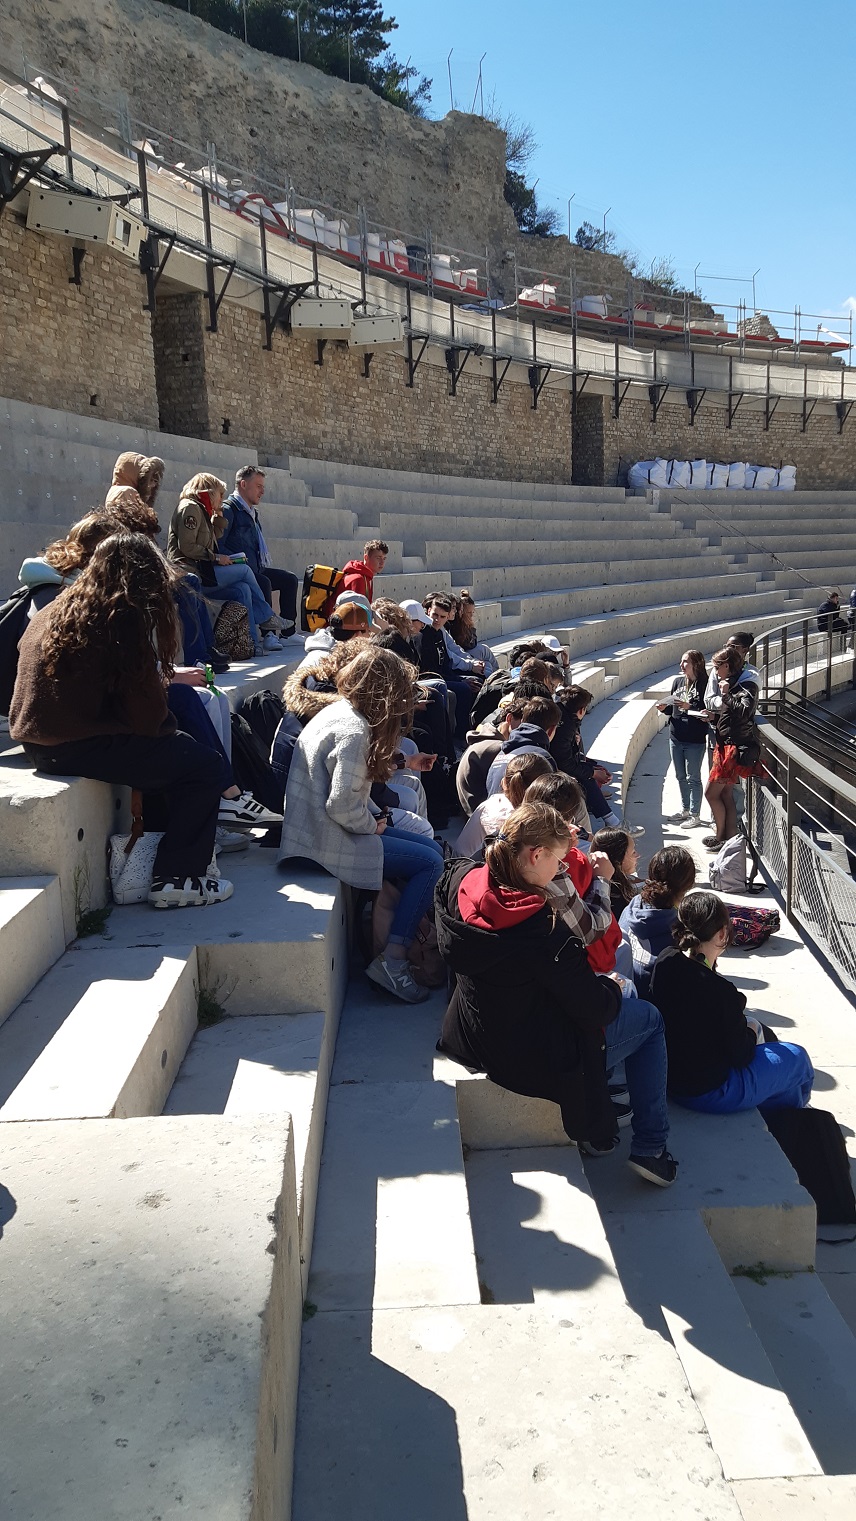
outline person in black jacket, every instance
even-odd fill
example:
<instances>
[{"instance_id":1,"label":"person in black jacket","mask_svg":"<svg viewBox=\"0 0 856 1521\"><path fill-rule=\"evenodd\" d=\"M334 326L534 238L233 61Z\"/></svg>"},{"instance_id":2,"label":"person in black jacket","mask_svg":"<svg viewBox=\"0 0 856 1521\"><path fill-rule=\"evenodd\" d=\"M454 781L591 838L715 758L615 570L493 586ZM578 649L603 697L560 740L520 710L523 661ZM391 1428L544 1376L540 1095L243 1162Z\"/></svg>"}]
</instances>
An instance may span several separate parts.
<instances>
[{"instance_id":1,"label":"person in black jacket","mask_svg":"<svg viewBox=\"0 0 856 1521\"><path fill-rule=\"evenodd\" d=\"M619 1143L605 1070L624 1062L633 1110L633 1141L629 1164L643 1178L666 1187L676 1178L677 1164L667 1151L666 1059L661 1017L653 1006L633 997L623 998L618 980L593 973L583 944L548 905L548 885L561 869L571 841L568 827L557 811L544 804L523 804L504 821L501 831L486 845L484 866L464 860L451 863L435 889L435 916L440 952L456 980L437 1049L513 1092L548 1099L560 1106L564 1131L590 1155L606 1155Z\"/></svg>"},{"instance_id":2,"label":"person in black jacket","mask_svg":"<svg viewBox=\"0 0 856 1521\"><path fill-rule=\"evenodd\" d=\"M701 766L707 737L707 714L705 700L707 674L703 652L687 649L680 661L681 674L673 680L669 701L658 704L658 710L668 716L670 754L680 790L682 810L667 821L684 824L688 828L699 827L702 796Z\"/></svg>"},{"instance_id":3,"label":"person in black jacket","mask_svg":"<svg viewBox=\"0 0 856 1521\"><path fill-rule=\"evenodd\" d=\"M830 589L825 600L819 606L817 612L817 626L818 632L828 634L848 632L848 622L840 615L840 593L835 589Z\"/></svg>"},{"instance_id":4,"label":"person in black jacket","mask_svg":"<svg viewBox=\"0 0 856 1521\"><path fill-rule=\"evenodd\" d=\"M712 664L719 691L706 693L706 706L713 716L715 741L709 776L705 791L715 824L715 832L702 840L709 850L718 850L724 841L738 834L739 828L733 792L735 784L741 779L757 774L760 755L760 737L755 722L759 696L757 673L744 662L742 651L734 646L726 646L714 655Z\"/></svg>"},{"instance_id":5,"label":"person in black jacket","mask_svg":"<svg viewBox=\"0 0 856 1521\"><path fill-rule=\"evenodd\" d=\"M654 968L651 995L663 1015L668 1053L670 1095L682 1106L708 1113L732 1113L756 1107L762 1112L788 1107L805 1107L810 1098L814 1072L805 1049L789 1042L765 1041L763 1025L745 1014L746 997L730 982L716 972L716 962L731 940L728 907L714 892L701 891L687 896L681 903L674 932L677 945L661 951Z\"/></svg>"}]
</instances>

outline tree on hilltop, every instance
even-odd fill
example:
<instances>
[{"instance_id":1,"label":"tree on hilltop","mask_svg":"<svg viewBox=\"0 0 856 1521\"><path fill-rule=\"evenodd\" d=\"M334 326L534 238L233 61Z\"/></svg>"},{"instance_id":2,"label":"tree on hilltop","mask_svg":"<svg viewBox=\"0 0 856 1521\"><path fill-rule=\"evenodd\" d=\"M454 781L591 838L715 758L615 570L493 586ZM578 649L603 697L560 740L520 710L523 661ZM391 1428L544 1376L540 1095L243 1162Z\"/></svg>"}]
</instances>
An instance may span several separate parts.
<instances>
[{"instance_id":1,"label":"tree on hilltop","mask_svg":"<svg viewBox=\"0 0 856 1521\"><path fill-rule=\"evenodd\" d=\"M425 116L430 99L431 81L420 75L416 68L401 64L391 51L388 37L398 26L394 18L385 16L381 0L298 0L286 5L280 0L160 0L174 8L188 12L241 41L245 37L250 45L271 55L305 62L331 75L367 86L375 93L414 115Z\"/></svg>"}]
</instances>

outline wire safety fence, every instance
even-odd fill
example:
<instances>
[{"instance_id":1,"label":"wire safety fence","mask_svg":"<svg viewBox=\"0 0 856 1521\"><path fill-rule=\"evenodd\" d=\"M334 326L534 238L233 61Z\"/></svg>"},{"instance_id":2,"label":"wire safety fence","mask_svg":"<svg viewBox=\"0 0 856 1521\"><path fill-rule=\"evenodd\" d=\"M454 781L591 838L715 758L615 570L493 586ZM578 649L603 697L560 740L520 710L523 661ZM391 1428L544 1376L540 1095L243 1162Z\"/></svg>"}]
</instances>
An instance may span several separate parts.
<instances>
[{"instance_id":1,"label":"wire safety fence","mask_svg":"<svg viewBox=\"0 0 856 1521\"><path fill-rule=\"evenodd\" d=\"M793 831L793 877L791 899L791 912L813 940L820 944L848 987L856 992L856 880L833 857L830 852L796 826Z\"/></svg>"}]
</instances>

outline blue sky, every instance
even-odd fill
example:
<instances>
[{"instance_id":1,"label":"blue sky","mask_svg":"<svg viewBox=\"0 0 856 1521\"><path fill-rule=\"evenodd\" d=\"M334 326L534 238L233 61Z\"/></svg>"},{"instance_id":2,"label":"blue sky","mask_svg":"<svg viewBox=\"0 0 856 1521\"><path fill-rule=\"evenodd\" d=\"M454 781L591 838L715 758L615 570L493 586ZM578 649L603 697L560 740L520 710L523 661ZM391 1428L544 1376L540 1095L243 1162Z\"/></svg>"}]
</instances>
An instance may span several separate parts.
<instances>
[{"instance_id":1,"label":"blue sky","mask_svg":"<svg viewBox=\"0 0 856 1521\"><path fill-rule=\"evenodd\" d=\"M605 209L620 246L633 246L645 260L670 255L680 279L691 286L696 265L700 265L699 286L715 304L751 299L752 284L725 284L711 276L751 276L755 269L758 308L845 315L852 301L856 324L856 130L853 83L856 72L856 0L702 0L666 0L644 6L637 0L583 0L389 0L384 8L399 21L393 49L433 79L431 115L443 115L449 106L448 49L457 108L471 110L482 53L485 101L493 91L500 106L533 125L539 146L529 170L542 198L560 208L564 231L570 195L574 231L584 217L600 224Z\"/></svg>"}]
</instances>

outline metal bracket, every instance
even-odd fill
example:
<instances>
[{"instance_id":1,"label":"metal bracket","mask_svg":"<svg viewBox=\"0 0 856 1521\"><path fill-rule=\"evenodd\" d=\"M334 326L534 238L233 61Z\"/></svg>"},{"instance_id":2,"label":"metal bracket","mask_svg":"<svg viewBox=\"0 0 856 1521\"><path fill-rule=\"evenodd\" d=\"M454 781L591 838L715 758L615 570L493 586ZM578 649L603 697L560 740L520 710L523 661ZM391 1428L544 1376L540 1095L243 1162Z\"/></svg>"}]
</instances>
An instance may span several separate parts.
<instances>
[{"instance_id":1,"label":"metal bracket","mask_svg":"<svg viewBox=\"0 0 856 1521\"><path fill-rule=\"evenodd\" d=\"M770 423L775 414L780 400L780 396L771 396L769 392L765 395L765 415L764 430L769 432Z\"/></svg>"},{"instance_id":2,"label":"metal bracket","mask_svg":"<svg viewBox=\"0 0 856 1521\"><path fill-rule=\"evenodd\" d=\"M155 293L170 254L176 242L176 235L172 234L167 238L165 252L158 262L159 240L155 234L151 234L140 246L140 267L147 280L148 301L143 310L149 310L154 316L155 308Z\"/></svg>"},{"instance_id":3,"label":"metal bracket","mask_svg":"<svg viewBox=\"0 0 856 1521\"><path fill-rule=\"evenodd\" d=\"M428 345L429 339L428 335L415 334L408 332L407 339L407 355L408 377L407 384L408 388L414 388L415 375ZM414 350L413 343L414 337L421 337L421 343L418 353L414 357Z\"/></svg>"},{"instance_id":4,"label":"metal bracket","mask_svg":"<svg viewBox=\"0 0 856 1521\"><path fill-rule=\"evenodd\" d=\"M505 361L500 374L497 357L495 353L492 358L492 393L491 400L492 404L497 404L499 392L508 372L512 359L510 355Z\"/></svg>"},{"instance_id":5,"label":"metal bracket","mask_svg":"<svg viewBox=\"0 0 856 1521\"><path fill-rule=\"evenodd\" d=\"M450 376L450 395L455 396L457 392L457 386L458 380L464 369L472 351L470 348L455 347L446 348L445 353L446 366ZM458 363L458 355L462 356Z\"/></svg>"},{"instance_id":6,"label":"metal bracket","mask_svg":"<svg viewBox=\"0 0 856 1521\"><path fill-rule=\"evenodd\" d=\"M854 401L842 401L836 402L836 412L838 419L838 430L839 434L843 433L844 426L849 417L854 405Z\"/></svg>"},{"instance_id":7,"label":"metal bracket","mask_svg":"<svg viewBox=\"0 0 856 1521\"><path fill-rule=\"evenodd\" d=\"M632 382L628 380L623 383L616 377L614 383L613 406L613 418L618 419L620 415L620 410Z\"/></svg>"},{"instance_id":8,"label":"metal bracket","mask_svg":"<svg viewBox=\"0 0 856 1521\"><path fill-rule=\"evenodd\" d=\"M729 391L728 395L727 416L727 421L726 425L727 429L731 429L734 420L745 393L736 393Z\"/></svg>"},{"instance_id":9,"label":"metal bracket","mask_svg":"<svg viewBox=\"0 0 856 1521\"><path fill-rule=\"evenodd\" d=\"M532 410L537 409L537 403L552 368L550 364L544 365L536 363L529 367L528 372L529 383L533 393Z\"/></svg>"},{"instance_id":10,"label":"metal bracket","mask_svg":"<svg viewBox=\"0 0 856 1521\"><path fill-rule=\"evenodd\" d=\"M374 350L366 350L363 355L362 375L364 379L369 379L370 369L372 361L374 357Z\"/></svg>"},{"instance_id":11,"label":"metal bracket","mask_svg":"<svg viewBox=\"0 0 856 1521\"><path fill-rule=\"evenodd\" d=\"M232 261L227 267L225 277L219 294L216 293L215 280L215 272L213 264L209 261L208 267L207 292L210 318L208 332L218 332L218 313L226 291L236 267L236 262Z\"/></svg>"},{"instance_id":12,"label":"metal bracket","mask_svg":"<svg viewBox=\"0 0 856 1521\"><path fill-rule=\"evenodd\" d=\"M36 176L58 149L52 145L44 149L27 152L20 152L4 145L0 145L0 216L12 199Z\"/></svg>"},{"instance_id":13,"label":"metal bracket","mask_svg":"<svg viewBox=\"0 0 856 1521\"><path fill-rule=\"evenodd\" d=\"M690 426L694 426L696 416L706 393L706 387L692 387L686 391L686 397L690 415Z\"/></svg>"},{"instance_id":14,"label":"metal bracket","mask_svg":"<svg viewBox=\"0 0 856 1521\"><path fill-rule=\"evenodd\" d=\"M801 432L806 433L808 423L812 416L817 405L817 397L809 404L807 396L803 398L802 409L802 419Z\"/></svg>"},{"instance_id":15,"label":"metal bracket","mask_svg":"<svg viewBox=\"0 0 856 1521\"><path fill-rule=\"evenodd\" d=\"M264 348L268 351L272 350L272 337L277 326L281 321L288 325L291 311L296 302L310 287L309 283L298 286L288 286L281 288L267 284L263 286L264 318L266 338ZM275 311L271 309L271 295L279 289L280 292Z\"/></svg>"},{"instance_id":16,"label":"metal bracket","mask_svg":"<svg viewBox=\"0 0 856 1521\"><path fill-rule=\"evenodd\" d=\"M649 398L652 410L652 422L656 425L658 414L669 388L669 382L659 381L650 384L648 388L649 394Z\"/></svg>"},{"instance_id":17,"label":"metal bracket","mask_svg":"<svg viewBox=\"0 0 856 1521\"><path fill-rule=\"evenodd\" d=\"M317 341L317 359L313 362L320 367L323 366L323 359L324 351L327 345L328 339L319 338Z\"/></svg>"},{"instance_id":18,"label":"metal bracket","mask_svg":"<svg viewBox=\"0 0 856 1521\"><path fill-rule=\"evenodd\" d=\"M81 273L82 266L87 250L83 247L75 244L72 248L72 253L74 273L69 279L69 283L78 287L82 286Z\"/></svg>"}]
</instances>

